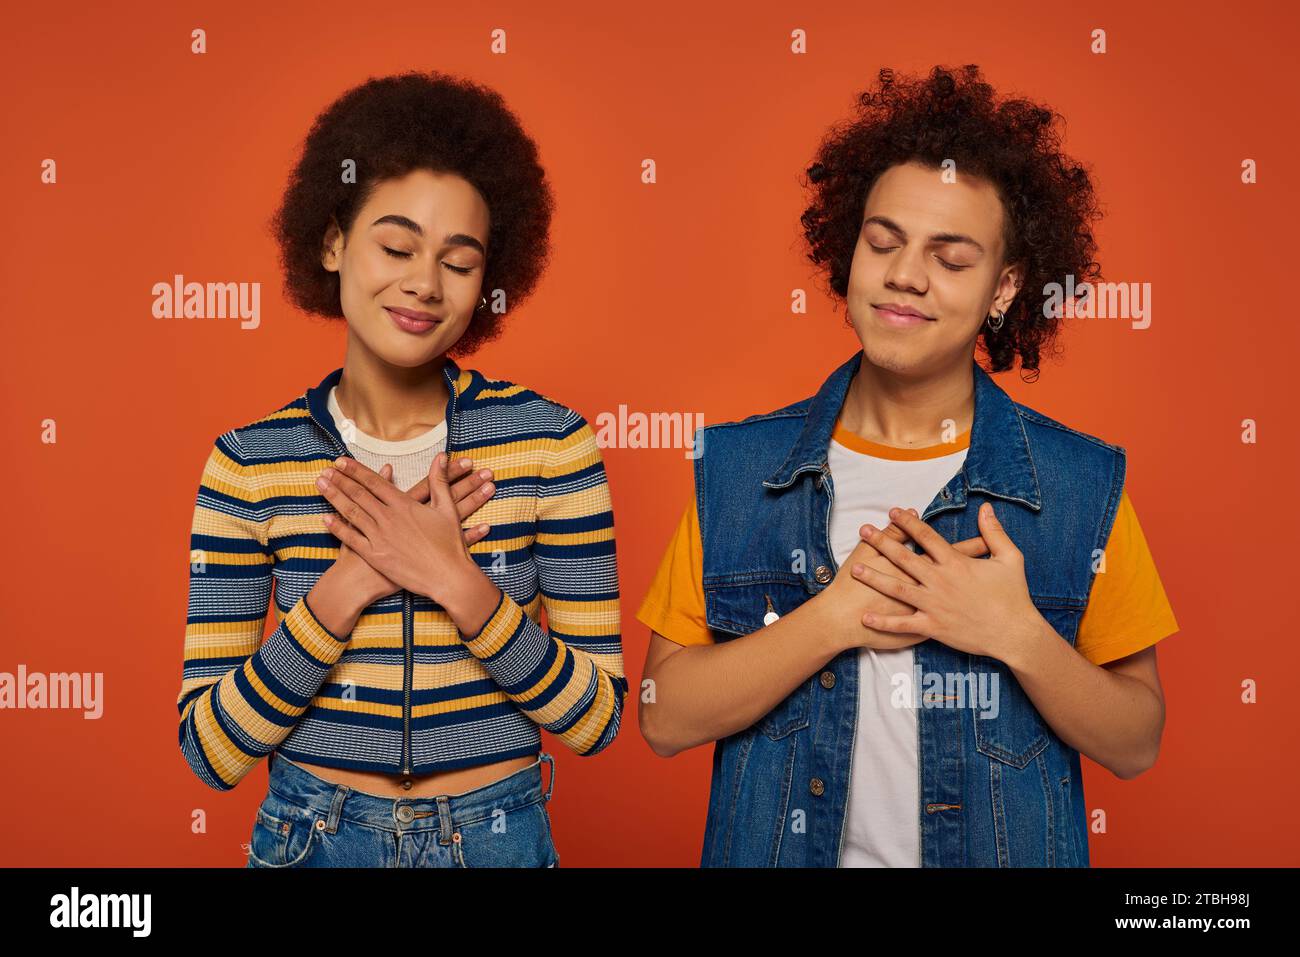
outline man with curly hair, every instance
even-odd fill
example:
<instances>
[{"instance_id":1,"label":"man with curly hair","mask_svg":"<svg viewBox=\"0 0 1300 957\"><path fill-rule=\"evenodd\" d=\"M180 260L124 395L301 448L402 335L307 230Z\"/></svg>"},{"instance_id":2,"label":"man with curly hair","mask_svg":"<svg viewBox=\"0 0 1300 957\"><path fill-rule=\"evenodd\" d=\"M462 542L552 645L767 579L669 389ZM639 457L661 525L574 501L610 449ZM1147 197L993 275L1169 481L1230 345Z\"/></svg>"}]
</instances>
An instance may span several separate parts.
<instances>
[{"instance_id":1,"label":"man with curly hair","mask_svg":"<svg viewBox=\"0 0 1300 957\"><path fill-rule=\"evenodd\" d=\"M813 198L801 220L809 249L862 346L810 399L699 431L693 494L637 617L653 631L644 672L655 694L640 710L641 733L661 756L716 741L702 864L709 866L1088 866L1089 821L1082 787L1081 752L1126 780L1152 767L1159 749L1165 711L1153 645L1178 629L1125 486L1126 451L1012 400L989 376L1019 363L1033 378L1063 319L1039 298L1050 283L1093 278L1095 200L1088 174L1060 151L1050 111L1022 100L999 101L974 65L910 80L883 71L853 120L830 131L808 171ZM989 372L974 359L977 347L987 353Z\"/></svg>"}]
</instances>

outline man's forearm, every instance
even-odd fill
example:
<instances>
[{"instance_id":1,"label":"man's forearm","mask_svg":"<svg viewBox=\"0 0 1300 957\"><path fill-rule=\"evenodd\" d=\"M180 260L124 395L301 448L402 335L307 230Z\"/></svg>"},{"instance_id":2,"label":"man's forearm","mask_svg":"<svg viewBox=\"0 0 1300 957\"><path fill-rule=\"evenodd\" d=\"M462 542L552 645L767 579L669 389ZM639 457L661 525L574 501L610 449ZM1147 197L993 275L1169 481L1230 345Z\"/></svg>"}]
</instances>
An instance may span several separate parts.
<instances>
[{"instance_id":1,"label":"man's forearm","mask_svg":"<svg viewBox=\"0 0 1300 957\"><path fill-rule=\"evenodd\" d=\"M1003 658L1047 724L1064 742L1124 779L1135 776L1154 764L1163 725L1163 705L1158 696L1142 682L1091 663L1062 638L1040 615Z\"/></svg>"},{"instance_id":2,"label":"man's forearm","mask_svg":"<svg viewBox=\"0 0 1300 957\"><path fill-rule=\"evenodd\" d=\"M753 725L779 704L792 691L842 650L833 643L837 630L822 620L823 606L814 598L750 635L715 644L686 647L667 657L654 672L654 702L641 704L643 729L657 752L666 756L725 737Z\"/></svg>"}]
</instances>

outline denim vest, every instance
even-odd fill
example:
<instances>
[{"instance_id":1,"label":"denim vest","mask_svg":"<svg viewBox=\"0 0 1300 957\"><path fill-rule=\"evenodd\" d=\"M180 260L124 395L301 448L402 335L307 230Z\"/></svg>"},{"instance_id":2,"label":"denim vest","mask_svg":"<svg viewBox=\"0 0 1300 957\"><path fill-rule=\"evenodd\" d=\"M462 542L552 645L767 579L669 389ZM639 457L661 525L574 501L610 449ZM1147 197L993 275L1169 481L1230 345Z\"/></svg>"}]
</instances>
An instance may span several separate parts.
<instances>
[{"instance_id":1,"label":"denim vest","mask_svg":"<svg viewBox=\"0 0 1300 957\"><path fill-rule=\"evenodd\" d=\"M921 866L1089 866L1087 818L1078 752L1056 737L1003 662L991 657L967 654L931 639L915 645L919 783L917 815ZM862 358L861 350L829 376L815 396L769 413L703 427L696 434L695 480L702 545L706 621L719 642L760 630L769 610L783 616L825 588L837 571L828 533L834 483L827 464L831 431ZM949 543L977 536L977 508L990 500L1004 529L1023 554L1030 599L1063 640L1073 645L1099 558L1106 545L1121 497L1126 462L1124 449L1065 426L1012 400L974 360L974 418L963 468L937 493L921 517ZM753 726L717 741L701 866L837 866L844 834L858 698L857 648L838 654ZM975 707L980 682L997 693L997 710Z\"/></svg>"}]
</instances>

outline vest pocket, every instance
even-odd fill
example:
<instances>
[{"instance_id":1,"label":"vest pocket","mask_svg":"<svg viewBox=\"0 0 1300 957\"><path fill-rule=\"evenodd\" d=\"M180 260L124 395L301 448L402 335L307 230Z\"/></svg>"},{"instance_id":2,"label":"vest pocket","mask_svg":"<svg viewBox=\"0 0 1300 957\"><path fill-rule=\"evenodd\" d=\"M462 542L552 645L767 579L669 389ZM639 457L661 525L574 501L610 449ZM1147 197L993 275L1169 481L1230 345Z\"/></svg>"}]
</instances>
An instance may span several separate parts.
<instances>
[{"instance_id":1,"label":"vest pocket","mask_svg":"<svg viewBox=\"0 0 1300 957\"><path fill-rule=\"evenodd\" d=\"M813 678L809 677L788 696L758 722L757 726L760 732L774 740L782 738L794 732L808 727L810 722L809 712Z\"/></svg>"},{"instance_id":2,"label":"vest pocket","mask_svg":"<svg viewBox=\"0 0 1300 957\"><path fill-rule=\"evenodd\" d=\"M777 573L758 573L736 577L743 580L731 582L705 582L706 620L718 640L723 641L751 634L766 626L765 618L770 612L780 617L792 611L811 597L797 576L779 577ZM812 674L753 726L768 738L776 740L809 726L813 682L816 676Z\"/></svg>"},{"instance_id":3,"label":"vest pocket","mask_svg":"<svg viewBox=\"0 0 1300 957\"><path fill-rule=\"evenodd\" d=\"M1049 731L1030 700L1005 664L992 657L973 655L971 669L977 681L981 673L987 673L987 680L993 683L997 711L995 717L984 717L977 710L972 717L976 748L980 753L1017 769L1024 769L1050 742Z\"/></svg>"}]
</instances>

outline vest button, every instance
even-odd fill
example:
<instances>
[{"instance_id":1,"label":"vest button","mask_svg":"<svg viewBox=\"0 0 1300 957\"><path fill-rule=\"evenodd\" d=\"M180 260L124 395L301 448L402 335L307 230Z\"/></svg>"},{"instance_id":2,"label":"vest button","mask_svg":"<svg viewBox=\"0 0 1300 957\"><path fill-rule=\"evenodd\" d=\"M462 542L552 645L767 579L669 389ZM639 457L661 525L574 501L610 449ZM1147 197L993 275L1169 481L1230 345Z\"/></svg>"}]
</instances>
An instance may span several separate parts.
<instances>
[{"instance_id":1,"label":"vest button","mask_svg":"<svg viewBox=\"0 0 1300 957\"><path fill-rule=\"evenodd\" d=\"M397 819L404 823L408 823L413 820L415 815L413 809L408 805L402 805L397 809L396 814Z\"/></svg>"},{"instance_id":2,"label":"vest button","mask_svg":"<svg viewBox=\"0 0 1300 957\"><path fill-rule=\"evenodd\" d=\"M810 792L815 796L821 796L825 790L824 782L819 778L813 777L810 782Z\"/></svg>"},{"instance_id":3,"label":"vest button","mask_svg":"<svg viewBox=\"0 0 1300 957\"><path fill-rule=\"evenodd\" d=\"M826 565L818 565L815 570L815 577L818 582L824 584L828 582L833 578L833 574Z\"/></svg>"},{"instance_id":4,"label":"vest button","mask_svg":"<svg viewBox=\"0 0 1300 957\"><path fill-rule=\"evenodd\" d=\"M821 672L820 678L820 682L823 688L830 689L834 687L836 679L834 673L829 670Z\"/></svg>"}]
</instances>

